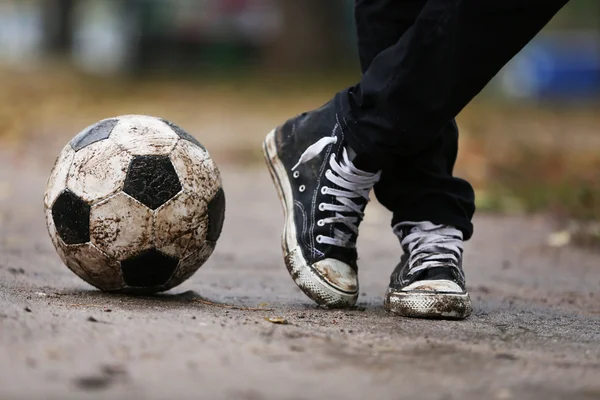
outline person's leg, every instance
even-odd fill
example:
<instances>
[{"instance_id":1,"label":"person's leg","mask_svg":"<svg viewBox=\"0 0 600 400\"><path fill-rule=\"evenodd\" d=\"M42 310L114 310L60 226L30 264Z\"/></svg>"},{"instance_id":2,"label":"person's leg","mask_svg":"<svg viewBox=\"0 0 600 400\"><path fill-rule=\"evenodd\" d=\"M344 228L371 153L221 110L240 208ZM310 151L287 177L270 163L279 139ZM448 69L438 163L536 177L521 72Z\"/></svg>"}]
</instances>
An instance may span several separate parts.
<instances>
[{"instance_id":1,"label":"person's leg","mask_svg":"<svg viewBox=\"0 0 600 400\"><path fill-rule=\"evenodd\" d=\"M372 187L381 175L358 170L347 157L348 153L344 136L336 117L333 101L318 109L291 119L268 135L263 146L268 166L283 204L285 223L282 241L285 263L296 284L311 298L319 304L330 307L345 307L353 305L358 295L357 254L355 247L359 224ZM360 60L365 69L380 51L396 43L399 37L411 26L426 0L357 0L356 8Z\"/></svg>"},{"instance_id":2,"label":"person's leg","mask_svg":"<svg viewBox=\"0 0 600 400\"><path fill-rule=\"evenodd\" d=\"M456 157L458 132L454 123L448 123L489 81L548 21L568 0L532 1L511 0L484 2L473 0L429 0L413 24L395 44L378 53L367 67L359 84L337 96L338 113L351 148L361 156L371 160L364 165L379 164L382 168L381 181L375 185L376 193L381 202L394 211L394 231L399 236L405 254L392 274L385 300L385 309L404 316L443 318L466 318L471 312L471 304L462 270L462 242L473 233L470 220L474 210L472 190L469 184L451 176Z\"/></svg>"},{"instance_id":3,"label":"person's leg","mask_svg":"<svg viewBox=\"0 0 600 400\"><path fill-rule=\"evenodd\" d=\"M471 237L473 230L471 219L475 210L473 189L470 184L461 179L452 176L458 150L458 129L455 120L449 120L433 143L419 153L406 157L397 158L383 169L380 182L375 185L374 190L380 203L393 212L392 226L407 221L430 221L435 223L454 226L463 232L465 240ZM376 56L399 41L403 34L410 29L428 0L355 0L355 18L358 41L358 49L362 73L368 70Z\"/></svg>"},{"instance_id":4,"label":"person's leg","mask_svg":"<svg viewBox=\"0 0 600 400\"><path fill-rule=\"evenodd\" d=\"M419 221L407 227L411 229L436 227L418 237L420 241L434 243L443 242L461 244L460 240L454 237L458 234L456 228L460 229L464 238L468 239L472 233L471 219L474 211L474 191L466 181L452 177L458 149L458 130L455 120L450 120L442 129L437 139L420 153L394 159L383 168L381 179L373 188L379 201L393 212L392 226L400 228L394 230L402 238L406 222ZM378 54L395 44L414 23L427 0L357 0L355 11L361 69L364 74ZM455 287L455 281L464 282L461 266L453 264L452 260L437 270L443 272L426 276L428 289L457 289L454 293L433 295L433 301L420 302L424 291L420 290L418 298L411 292L400 292L404 287L397 288L398 272L394 271L385 300L386 309L403 315L420 316L438 316L440 310L459 318L467 317L471 311L470 296L462 287ZM435 257L453 258L452 248L436 247ZM403 261L412 253L419 253L419 247L403 246L405 250ZM439 307L447 304L453 304L450 308ZM418 306L425 303L428 307ZM435 283L430 278L436 278Z\"/></svg>"},{"instance_id":5,"label":"person's leg","mask_svg":"<svg viewBox=\"0 0 600 400\"><path fill-rule=\"evenodd\" d=\"M395 44L377 55L357 85L339 93L336 99L338 113L343 121L342 126L350 146L358 153L384 164L397 158L417 154L429 146L436 140L444 126L460 112L487 84L500 69L532 39L569 0L428 0L415 22Z\"/></svg>"},{"instance_id":6,"label":"person's leg","mask_svg":"<svg viewBox=\"0 0 600 400\"><path fill-rule=\"evenodd\" d=\"M339 93L323 107L290 119L267 135L264 146L266 160L284 207L285 221L283 236L284 259L292 278L305 293L319 304L330 307L348 307L355 303L358 293L356 239L370 191L382 176L378 165L384 168L398 159L422 154L441 137L440 132L510 58L534 36L567 0L500 0L483 2L478 0L428 0L415 22L398 41L375 57L358 85ZM461 266L463 232L446 225L433 223L429 217L436 211L424 209L424 219L406 218L394 228L401 239L405 257L393 275L390 287L394 296L406 289L413 290L405 303L418 316L430 316L421 306L430 303L431 298L419 299L419 294L448 296L437 303L450 309L436 309L436 316L464 318L470 311L470 302L463 301L460 296L467 296ZM435 165L442 166L455 162L453 157L432 160ZM385 304L398 301L388 293ZM430 288L434 279L442 292Z\"/></svg>"},{"instance_id":7,"label":"person's leg","mask_svg":"<svg viewBox=\"0 0 600 400\"><path fill-rule=\"evenodd\" d=\"M357 36L358 52L362 74L366 72L374 59L381 52L397 43L400 38L414 23L424 6L427 0L355 0L355 24Z\"/></svg>"}]
</instances>

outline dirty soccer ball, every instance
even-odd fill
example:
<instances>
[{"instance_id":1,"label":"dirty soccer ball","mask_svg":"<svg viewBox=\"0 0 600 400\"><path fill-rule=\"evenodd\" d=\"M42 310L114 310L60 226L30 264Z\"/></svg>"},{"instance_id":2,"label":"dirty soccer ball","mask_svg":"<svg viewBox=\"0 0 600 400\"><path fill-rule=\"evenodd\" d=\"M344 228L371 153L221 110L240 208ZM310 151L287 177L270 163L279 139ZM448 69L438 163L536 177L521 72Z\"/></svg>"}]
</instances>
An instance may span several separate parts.
<instances>
[{"instance_id":1,"label":"dirty soccer ball","mask_svg":"<svg viewBox=\"0 0 600 400\"><path fill-rule=\"evenodd\" d=\"M218 169L206 150L196 139L172 123L155 117L131 115L103 120L83 130L63 149L56 162L48 182L44 200L48 230L53 243L63 262L76 274L91 285L106 291L121 291L135 293L151 293L167 290L180 284L196 272L210 256L220 235L225 213L225 198Z\"/></svg>"}]
</instances>

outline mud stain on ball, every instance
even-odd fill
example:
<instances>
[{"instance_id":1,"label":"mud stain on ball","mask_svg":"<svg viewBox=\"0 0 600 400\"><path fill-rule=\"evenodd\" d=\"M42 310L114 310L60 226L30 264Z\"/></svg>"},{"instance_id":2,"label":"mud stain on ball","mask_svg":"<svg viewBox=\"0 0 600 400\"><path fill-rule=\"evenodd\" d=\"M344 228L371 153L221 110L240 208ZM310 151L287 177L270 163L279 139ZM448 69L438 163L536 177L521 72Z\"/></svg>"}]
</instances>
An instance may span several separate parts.
<instances>
[{"instance_id":1,"label":"mud stain on ball","mask_svg":"<svg viewBox=\"0 0 600 400\"><path fill-rule=\"evenodd\" d=\"M118 260L124 260L142 251L153 247L153 214L151 210L131 197L124 193L120 193L92 207L90 224L91 240L100 249Z\"/></svg>"},{"instance_id":2,"label":"mud stain on ball","mask_svg":"<svg viewBox=\"0 0 600 400\"><path fill-rule=\"evenodd\" d=\"M90 145L76 153L68 175L67 186L71 191L86 201L93 202L100 200L120 191L123 185L126 176L125 172L132 158L132 157L116 145L107 141L101 141Z\"/></svg>"},{"instance_id":3,"label":"mud stain on ball","mask_svg":"<svg viewBox=\"0 0 600 400\"><path fill-rule=\"evenodd\" d=\"M63 248L67 266L81 278L90 284L100 289L108 291L121 290L124 286L124 284L119 263L115 260L105 254L93 245L89 244L66 246Z\"/></svg>"},{"instance_id":4,"label":"mud stain on ball","mask_svg":"<svg viewBox=\"0 0 600 400\"><path fill-rule=\"evenodd\" d=\"M121 147L133 155L162 155L169 154L178 142L179 136L172 129L157 118L140 115L131 115L121 117L119 122L111 134L110 140L115 142Z\"/></svg>"},{"instance_id":5,"label":"mud stain on ball","mask_svg":"<svg viewBox=\"0 0 600 400\"><path fill-rule=\"evenodd\" d=\"M218 169L206 152L189 142L185 141L180 141L170 156L173 165L180 179L182 185L184 189L196 194L201 198L207 200L212 199L221 186L221 181Z\"/></svg>"},{"instance_id":6,"label":"mud stain on ball","mask_svg":"<svg viewBox=\"0 0 600 400\"><path fill-rule=\"evenodd\" d=\"M170 244L176 239L186 235L191 235L206 219L207 205L205 201L192 193L186 192L182 192L156 212L155 235L155 243L158 249ZM179 255L183 255L184 247Z\"/></svg>"}]
</instances>

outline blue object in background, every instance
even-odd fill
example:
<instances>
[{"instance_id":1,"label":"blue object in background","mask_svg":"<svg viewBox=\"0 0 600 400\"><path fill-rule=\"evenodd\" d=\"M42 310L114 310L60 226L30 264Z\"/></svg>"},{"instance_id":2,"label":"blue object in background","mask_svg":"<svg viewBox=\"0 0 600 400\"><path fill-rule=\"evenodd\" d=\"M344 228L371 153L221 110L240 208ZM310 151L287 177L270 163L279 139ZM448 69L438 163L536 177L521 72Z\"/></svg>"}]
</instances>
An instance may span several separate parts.
<instances>
[{"instance_id":1,"label":"blue object in background","mask_svg":"<svg viewBox=\"0 0 600 400\"><path fill-rule=\"evenodd\" d=\"M556 33L539 37L533 41L505 67L500 76L502 87L505 93L512 97L533 98L574 99L586 99L598 96L600 92L600 36L595 32L589 32L570 33Z\"/></svg>"}]
</instances>

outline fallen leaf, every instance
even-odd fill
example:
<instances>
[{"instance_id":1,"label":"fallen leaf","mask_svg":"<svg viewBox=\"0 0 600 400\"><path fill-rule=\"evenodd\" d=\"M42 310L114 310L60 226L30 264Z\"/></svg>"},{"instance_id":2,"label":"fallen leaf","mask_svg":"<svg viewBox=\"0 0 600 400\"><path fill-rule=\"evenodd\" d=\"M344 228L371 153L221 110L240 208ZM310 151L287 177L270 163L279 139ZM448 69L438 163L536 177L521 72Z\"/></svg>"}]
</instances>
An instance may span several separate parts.
<instances>
[{"instance_id":1,"label":"fallen leaf","mask_svg":"<svg viewBox=\"0 0 600 400\"><path fill-rule=\"evenodd\" d=\"M288 324L288 322L285 318L281 317L265 317L265 320L272 323L277 324Z\"/></svg>"},{"instance_id":2,"label":"fallen leaf","mask_svg":"<svg viewBox=\"0 0 600 400\"><path fill-rule=\"evenodd\" d=\"M560 232L555 232L549 235L547 241L548 245L552 247L563 247L569 244L571 240L571 235L569 231L558 231Z\"/></svg>"}]
</instances>

